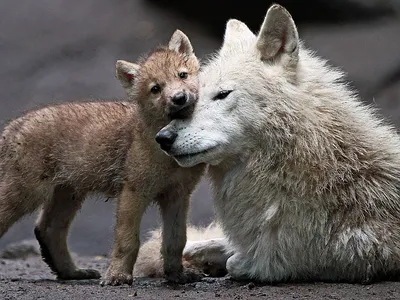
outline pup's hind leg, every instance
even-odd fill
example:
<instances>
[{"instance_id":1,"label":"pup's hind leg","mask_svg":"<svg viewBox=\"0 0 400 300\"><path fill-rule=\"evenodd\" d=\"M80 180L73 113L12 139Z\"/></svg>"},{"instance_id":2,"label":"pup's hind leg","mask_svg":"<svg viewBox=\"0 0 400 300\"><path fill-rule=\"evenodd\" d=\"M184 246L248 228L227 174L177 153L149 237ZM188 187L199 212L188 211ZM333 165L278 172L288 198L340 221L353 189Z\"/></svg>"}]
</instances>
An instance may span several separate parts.
<instances>
[{"instance_id":1,"label":"pup's hind leg","mask_svg":"<svg viewBox=\"0 0 400 300\"><path fill-rule=\"evenodd\" d=\"M44 204L35 228L35 235L40 245L42 254L44 260L59 279L96 279L101 277L98 271L90 269L81 269L77 268L72 259L67 246L67 237L70 225L76 213L80 208L84 199L84 195L77 195L71 188L65 187L56 187L51 200Z\"/></svg>"}]
</instances>

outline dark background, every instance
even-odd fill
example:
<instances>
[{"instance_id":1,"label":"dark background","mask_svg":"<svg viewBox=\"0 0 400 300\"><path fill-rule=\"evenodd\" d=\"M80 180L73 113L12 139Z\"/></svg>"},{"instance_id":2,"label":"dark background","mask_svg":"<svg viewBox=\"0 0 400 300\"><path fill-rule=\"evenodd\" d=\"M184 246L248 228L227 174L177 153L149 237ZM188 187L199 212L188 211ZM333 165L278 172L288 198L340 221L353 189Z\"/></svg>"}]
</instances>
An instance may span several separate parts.
<instances>
[{"instance_id":1,"label":"dark background","mask_svg":"<svg viewBox=\"0 0 400 300\"><path fill-rule=\"evenodd\" d=\"M112 0L35 0L1 0L0 5L0 124L1 130L7 121L20 115L27 110L51 103L92 99L102 100L119 99L125 97L124 91L114 77L116 59L123 59L133 61L156 45L167 42L175 29L179 28L189 36L197 54L201 58L218 49L221 44L226 21L230 18L236 18L247 23L252 30L257 31L269 6L272 1L220 1ZM395 0L295 0L291 1L274 1L286 6L292 14L299 28L300 37L321 56L328 58L333 65L342 67L347 72L350 83L357 88L365 101L381 108L381 113L396 125L400 125L400 21L398 14L400 3ZM109 252L113 239L114 203L99 197L88 199L74 223L70 237L70 246L73 251L83 254L103 254ZM203 182L195 193L191 213L191 222L197 224L208 224L212 217L212 205L207 183ZM33 237L34 216L26 218L14 226L0 241L0 248L11 242ZM143 220L142 233L157 225L158 217L155 208L151 208Z\"/></svg>"}]
</instances>

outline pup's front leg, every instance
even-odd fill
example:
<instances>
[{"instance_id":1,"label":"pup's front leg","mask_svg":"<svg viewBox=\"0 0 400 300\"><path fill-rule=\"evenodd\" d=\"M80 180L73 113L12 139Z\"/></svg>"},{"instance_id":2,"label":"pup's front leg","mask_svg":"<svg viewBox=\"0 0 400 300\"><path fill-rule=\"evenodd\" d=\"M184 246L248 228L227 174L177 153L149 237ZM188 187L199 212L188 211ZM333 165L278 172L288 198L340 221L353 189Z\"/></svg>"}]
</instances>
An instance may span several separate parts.
<instances>
[{"instance_id":1,"label":"pup's front leg","mask_svg":"<svg viewBox=\"0 0 400 300\"><path fill-rule=\"evenodd\" d=\"M105 275L105 279L101 281L101 285L111 285L132 284L133 278L132 274L134 265L136 261L140 245L140 225L143 214L147 207L149 202L149 198L129 186L125 186L118 200L115 233L115 240L112 255L111 263Z\"/></svg>"},{"instance_id":2,"label":"pup's front leg","mask_svg":"<svg viewBox=\"0 0 400 300\"><path fill-rule=\"evenodd\" d=\"M159 200L163 223L162 244L162 252L164 267L164 271L165 277L168 281L178 283L185 283L199 281L204 275L199 270L184 268L182 264L182 254L187 240L186 231L186 226L188 210L190 198L190 193L174 191L176 192L170 192Z\"/></svg>"}]
</instances>

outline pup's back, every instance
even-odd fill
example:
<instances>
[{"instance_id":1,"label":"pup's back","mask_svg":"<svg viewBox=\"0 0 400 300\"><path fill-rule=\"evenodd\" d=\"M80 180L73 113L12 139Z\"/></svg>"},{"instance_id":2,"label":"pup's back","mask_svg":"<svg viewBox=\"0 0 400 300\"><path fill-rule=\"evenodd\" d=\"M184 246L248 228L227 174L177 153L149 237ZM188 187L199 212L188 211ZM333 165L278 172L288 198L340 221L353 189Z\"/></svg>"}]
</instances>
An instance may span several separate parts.
<instances>
[{"instance_id":1,"label":"pup's back","mask_svg":"<svg viewBox=\"0 0 400 300\"><path fill-rule=\"evenodd\" d=\"M122 171L126 153L131 143L134 132L134 116L135 106L129 103L107 102L89 102L85 103L69 103L52 106L30 112L12 122L4 129L0 151L2 166L2 176L7 176L10 180L19 182L24 185L33 189L40 188L46 183L57 184L67 184L78 186L83 190L98 190L109 193L118 188L121 181Z\"/></svg>"}]
</instances>

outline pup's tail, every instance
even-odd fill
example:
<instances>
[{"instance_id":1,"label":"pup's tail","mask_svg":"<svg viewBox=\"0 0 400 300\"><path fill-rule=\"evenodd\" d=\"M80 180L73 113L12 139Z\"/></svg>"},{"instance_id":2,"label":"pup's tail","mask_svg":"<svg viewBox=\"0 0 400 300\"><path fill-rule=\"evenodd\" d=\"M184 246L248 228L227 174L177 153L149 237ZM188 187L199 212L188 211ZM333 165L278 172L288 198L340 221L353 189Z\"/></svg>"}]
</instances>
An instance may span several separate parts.
<instances>
[{"instance_id":1,"label":"pup's tail","mask_svg":"<svg viewBox=\"0 0 400 300\"><path fill-rule=\"evenodd\" d=\"M137 260L134 268L133 275L139 277L163 277L163 260L161 254L162 233L160 229L157 229L150 232L150 237L140 248ZM190 225L187 230L187 236L188 244L191 242L219 238L223 237L222 229L214 222L206 227L197 227ZM185 266L199 269L200 267L196 265L192 265L189 261L183 261Z\"/></svg>"}]
</instances>

